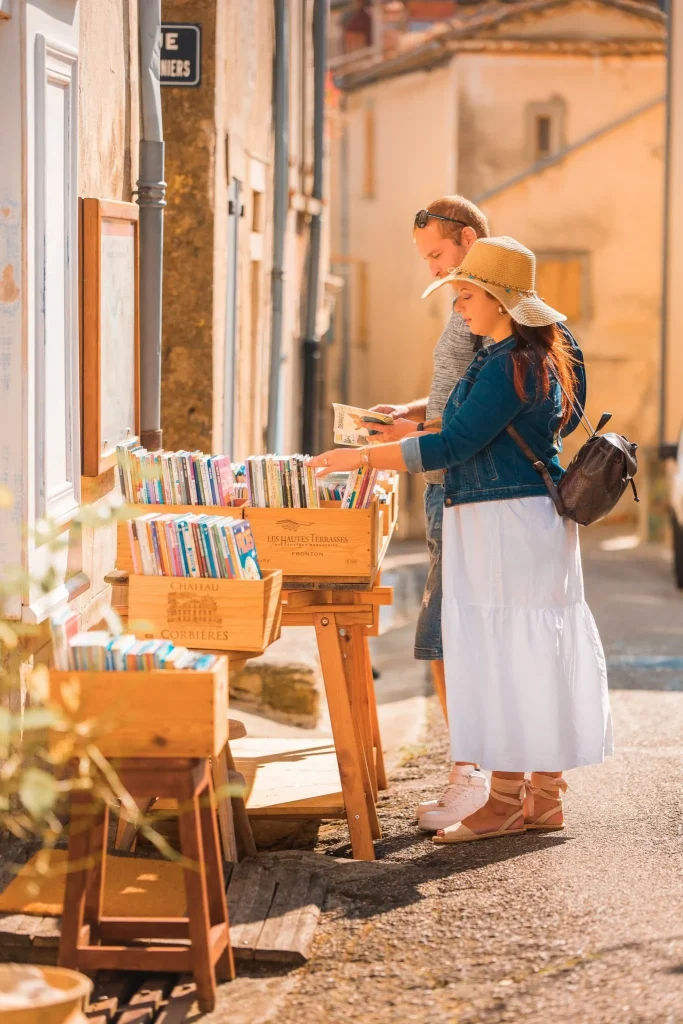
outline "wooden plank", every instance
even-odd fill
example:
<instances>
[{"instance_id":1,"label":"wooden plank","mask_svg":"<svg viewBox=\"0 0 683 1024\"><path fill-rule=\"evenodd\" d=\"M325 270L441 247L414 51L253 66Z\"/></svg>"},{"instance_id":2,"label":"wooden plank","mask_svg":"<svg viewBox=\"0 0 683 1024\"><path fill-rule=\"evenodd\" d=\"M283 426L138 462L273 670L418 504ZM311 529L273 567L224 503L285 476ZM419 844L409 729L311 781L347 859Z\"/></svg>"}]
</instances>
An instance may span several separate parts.
<instances>
[{"instance_id":1,"label":"wooden plank","mask_svg":"<svg viewBox=\"0 0 683 1024\"><path fill-rule=\"evenodd\" d=\"M86 1012L86 1017L90 1020L95 1020L99 1024L113 1021L120 1008L127 1004L133 987L133 977L112 976L106 976L97 979Z\"/></svg>"},{"instance_id":2,"label":"wooden plank","mask_svg":"<svg viewBox=\"0 0 683 1024\"><path fill-rule=\"evenodd\" d=\"M327 885L324 875L318 872L310 873L301 867L293 884L290 878L281 875L276 896L261 934L255 953L255 960L285 962L300 965L308 959L312 942L324 901Z\"/></svg>"},{"instance_id":3,"label":"wooden plank","mask_svg":"<svg viewBox=\"0 0 683 1024\"><path fill-rule=\"evenodd\" d=\"M40 926L33 936L33 947L58 950L58 948L61 931L61 922L60 918L52 917L43 917Z\"/></svg>"},{"instance_id":4,"label":"wooden plank","mask_svg":"<svg viewBox=\"0 0 683 1024\"><path fill-rule=\"evenodd\" d=\"M228 890L229 915L231 923L230 936L234 957L242 959L253 959L254 953L259 937L273 900L277 883L275 873L263 870L259 865L252 862L243 862L234 869Z\"/></svg>"},{"instance_id":5,"label":"wooden plank","mask_svg":"<svg viewBox=\"0 0 683 1024\"><path fill-rule=\"evenodd\" d=\"M173 989L166 1003L162 1005L155 1024L184 1024L196 1003L196 987L192 979L180 979Z\"/></svg>"},{"instance_id":6,"label":"wooden plank","mask_svg":"<svg viewBox=\"0 0 683 1024\"><path fill-rule=\"evenodd\" d=\"M146 978L138 984L136 990L122 1010L120 1015L117 1019L117 1024L151 1024L155 1019L158 1010L170 992L173 984L173 977L160 975Z\"/></svg>"},{"instance_id":7,"label":"wooden plank","mask_svg":"<svg viewBox=\"0 0 683 1024\"><path fill-rule=\"evenodd\" d=\"M41 917L17 913L15 914L8 914L0 916L0 946L11 945L15 947L31 947L34 936L39 929L43 920Z\"/></svg>"},{"instance_id":8,"label":"wooden plank","mask_svg":"<svg viewBox=\"0 0 683 1024\"><path fill-rule=\"evenodd\" d=\"M101 733L95 738L99 749L107 757L144 758L199 757L215 756L227 742L228 676L227 661L221 657L211 672L157 670L112 672L50 672L50 700L65 707L61 689L76 678L80 685L79 720L95 719L100 723Z\"/></svg>"},{"instance_id":9,"label":"wooden plank","mask_svg":"<svg viewBox=\"0 0 683 1024\"><path fill-rule=\"evenodd\" d=\"M378 789L382 791L387 790L388 786L381 735L380 731L370 649L367 633L363 638L363 645L366 679L372 734L372 738Z\"/></svg>"},{"instance_id":10,"label":"wooden plank","mask_svg":"<svg viewBox=\"0 0 683 1024\"><path fill-rule=\"evenodd\" d=\"M315 739L304 741L297 739L246 738L230 745L237 769L244 776L247 789L246 805L249 816L254 818L283 817L335 818L344 816L344 805L337 757L332 739Z\"/></svg>"}]
</instances>

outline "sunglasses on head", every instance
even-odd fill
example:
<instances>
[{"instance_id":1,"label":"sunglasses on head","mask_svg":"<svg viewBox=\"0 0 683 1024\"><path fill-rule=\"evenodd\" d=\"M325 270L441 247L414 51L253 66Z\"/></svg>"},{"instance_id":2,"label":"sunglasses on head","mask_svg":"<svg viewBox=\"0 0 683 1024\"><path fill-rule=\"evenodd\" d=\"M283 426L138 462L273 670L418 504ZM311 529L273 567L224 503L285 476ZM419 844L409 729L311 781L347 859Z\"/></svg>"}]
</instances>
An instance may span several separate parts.
<instances>
[{"instance_id":1,"label":"sunglasses on head","mask_svg":"<svg viewBox=\"0 0 683 1024\"><path fill-rule=\"evenodd\" d=\"M424 228L427 226L429 218L461 224L463 226L468 226L466 222L458 219L432 213L425 209L421 209L415 216L414 224L415 228Z\"/></svg>"}]
</instances>

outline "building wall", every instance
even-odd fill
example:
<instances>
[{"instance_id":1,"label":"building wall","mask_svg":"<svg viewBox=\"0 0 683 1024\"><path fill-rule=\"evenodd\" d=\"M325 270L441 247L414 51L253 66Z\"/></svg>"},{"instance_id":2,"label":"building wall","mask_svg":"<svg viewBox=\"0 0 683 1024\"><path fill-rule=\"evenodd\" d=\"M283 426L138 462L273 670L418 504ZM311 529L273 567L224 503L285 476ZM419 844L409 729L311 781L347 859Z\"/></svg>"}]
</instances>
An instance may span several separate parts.
<instances>
[{"instance_id":1,"label":"building wall","mask_svg":"<svg viewBox=\"0 0 683 1024\"><path fill-rule=\"evenodd\" d=\"M69 363L63 353L78 352L78 197L131 201L137 173L139 122L137 34L137 0L43 0L13 5L11 18L0 22L0 91L4 98L0 122L4 153L0 175L0 254L10 253L18 266L9 288L1 266L4 288L0 300L1 390L6 396L0 404L0 481L13 493L14 508L0 510L0 572L16 564L36 578L52 566L55 573L46 593L34 582L5 607L10 616L38 626L67 602L81 613L84 629L99 621L111 597L104 577L115 565L115 530L74 526L78 497L85 506L105 502L117 486L113 470L95 479L80 477L79 425L82 401L76 372L71 390L63 378ZM35 533L42 501L50 510L48 473L40 461L62 452L61 434L75 455L74 506L61 518L59 551L39 541ZM35 654L48 655L42 631L26 642L27 665ZM50 76L55 60L76 85L71 121L71 87ZM44 72L47 98L43 116L37 82ZM39 207L37 182L49 200L44 217ZM46 72L39 52L44 39Z\"/></svg>"},{"instance_id":2,"label":"building wall","mask_svg":"<svg viewBox=\"0 0 683 1024\"><path fill-rule=\"evenodd\" d=\"M200 22L203 31L202 82L198 88L162 88L168 190L165 232L162 422L165 446L225 451L228 418L233 417L233 458L265 451L270 367L273 236L273 142L272 77L275 44L273 6L256 0L163 0L163 20ZM285 247L283 355L283 448L298 451L300 430L300 362L301 310L308 241L306 194L310 192L312 168L312 0L294 0L289 4L290 102L289 133L289 186L292 199L287 218ZM226 360L233 358L227 312L231 266L229 235L236 222L229 211L229 188L239 185L236 311L233 394L226 394Z\"/></svg>"},{"instance_id":3,"label":"building wall","mask_svg":"<svg viewBox=\"0 0 683 1024\"><path fill-rule=\"evenodd\" d=\"M586 299L581 320L574 324L590 363L589 411L596 419L605 408L614 413L614 426L646 445L654 444L656 426L663 178L664 111L662 102L580 149L557 164L486 200L486 194L529 168L537 158L529 149L529 111L557 99L564 108L563 145L573 145L665 93L664 55L591 57L563 54L482 52L456 55L448 66L379 81L346 95L346 116L341 115L335 139L333 245L335 268L348 266L352 374L349 400L359 405L410 400L429 391L433 346L447 317L452 296L441 290L424 302L419 297L428 279L410 240L413 213L437 196L459 191L480 202L495 233L511 234L548 257L581 254ZM408 529L418 533L422 524L418 480L410 491ZM371 198L364 189L369 138L374 138L375 192ZM348 253L343 253L342 194L348 188ZM349 140L348 175L340 173L343 128ZM339 360L344 317L335 320L335 359ZM368 109L374 111L374 128L367 136Z\"/></svg>"}]
</instances>

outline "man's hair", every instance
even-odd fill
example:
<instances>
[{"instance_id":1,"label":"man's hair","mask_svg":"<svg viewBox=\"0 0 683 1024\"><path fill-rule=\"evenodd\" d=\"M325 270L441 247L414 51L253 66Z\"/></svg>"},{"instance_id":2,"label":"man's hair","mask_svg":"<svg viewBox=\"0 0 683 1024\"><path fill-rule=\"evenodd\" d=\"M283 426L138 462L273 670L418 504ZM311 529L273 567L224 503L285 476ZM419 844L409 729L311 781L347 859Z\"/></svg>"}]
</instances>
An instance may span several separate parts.
<instances>
[{"instance_id":1,"label":"man's hair","mask_svg":"<svg viewBox=\"0 0 683 1024\"><path fill-rule=\"evenodd\" d=\"M428 212L461 221L473 228L478 238L489 237L490 233L486 216L474 203L460 195L443 196L427 205ZM451 221L435 220L443 237L451 239L460 244L463 225Z\"/></svg>"}]
</instances>

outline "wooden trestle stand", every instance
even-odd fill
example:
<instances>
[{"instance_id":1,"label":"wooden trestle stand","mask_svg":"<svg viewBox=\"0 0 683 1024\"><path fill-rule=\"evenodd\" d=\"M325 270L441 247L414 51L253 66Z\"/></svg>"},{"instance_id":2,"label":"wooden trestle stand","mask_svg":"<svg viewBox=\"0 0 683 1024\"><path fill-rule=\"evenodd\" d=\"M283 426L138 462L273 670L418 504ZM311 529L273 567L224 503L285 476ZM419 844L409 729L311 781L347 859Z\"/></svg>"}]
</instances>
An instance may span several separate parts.
<instances>
[{"instance_id":1,"label":"wooden trestle stand","mask_svg":"<svg viewBox=\"0 0 683 1024\"><path fill-rule=\"evenodd\" d=\"M342 510L332 502L322 509L242 509L234 511L250 520L264 576L282 571L281 625L315 627L333 736L333 747L320 739L305 743L288 741L295 754L287 755L287 742L257 739L236 742L234 765L220 759L213 778L217 788L234 768L245 776L248 788L246 807L250 818L347 819L354 859L374 860L374 840L382 837L376 807L378 792L387 788L368 637L379 633L379 609L393 602L393 588L380 585L381 566L397 521L398 489L396 477L387 487L387 501L362 510ZM133 578L128 627L136 631L135 618L148 619L143 635L165 635L152 603L133 603L134 595L169 586L167 578ZM125 611L131 563L125 527L119 529L118 570L107 578L118 592L117 609ZM312 755L307 777L317 779L316 796L295 793L306 751ZM232 666L263 653L265 643L257 650L233 650L229 638L221 645ZM272 617L272 599L265 633L270 644L279 634L280 619ZM173 638L177 644L213 650L211 640L193 640L181 635ZM284 782L265 793L258 772L276 776ZM225 509L205 507L204 512L225 514ZM226 835L219 804L219 817L226 850ZM197 511L196 507L168 509L172 511ZM227 622L229 636L239 634Z\"/></svg>"}]
</instances>

